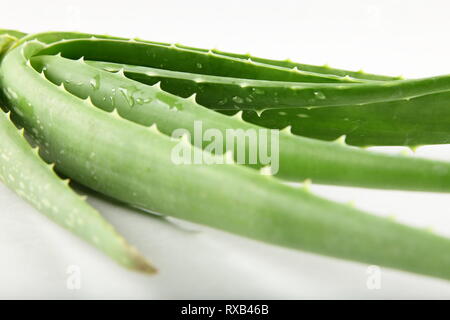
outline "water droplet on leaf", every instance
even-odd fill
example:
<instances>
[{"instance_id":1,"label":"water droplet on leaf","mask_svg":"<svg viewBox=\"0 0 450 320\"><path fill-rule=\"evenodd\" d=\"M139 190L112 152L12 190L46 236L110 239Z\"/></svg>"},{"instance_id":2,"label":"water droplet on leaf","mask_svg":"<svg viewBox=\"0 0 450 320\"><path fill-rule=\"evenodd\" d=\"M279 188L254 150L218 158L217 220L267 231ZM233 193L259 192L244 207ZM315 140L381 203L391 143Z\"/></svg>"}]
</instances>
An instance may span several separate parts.
<instances>
[{"instance_id":1,"label":"water droplet on leaf","mask_svg":"<svg viewBox=\"0 0 450 320\"><path fill-rule=\"evenodd\" d=\"M130 107L133 107L135 103L135 101L132 95L128 93L128 90L124 88L119 88L119 90L124 98L125 98L127 102Z\"/></svg>"},{"instance_id":2,"label":"water droplet on leaf","mask_svg":"<svg viewBox=\"0 0 450 320\"><path fill-rule=\"evenodd\" d=\"M322 93L324 92L316 91L314 92L314 96L318 99L322 100L326 98L326 96Z\"/></svg>"},{"instance_id":3,"label":"water droplet on leaf","mask_svg":"<svg viewBox=\"0 0 450 320\"><path fill-rule=\"evenodd\" d=\"M92 79L91 78L90 83L91 87L95 90L98 90L100 87L100 77L101 76L97 75Z\"/></svg>"},{"instance_id":4,"label":"water droplet on leaf","mask_svg":"<svg viewBox=\"0 0 450 320\"><path fill-rule=\"evenodd\" d=\"M240 104L244 102L244 101L241 97L237 96L234 96L232 99L234 102Z\"/></svg>"}]
</instances>

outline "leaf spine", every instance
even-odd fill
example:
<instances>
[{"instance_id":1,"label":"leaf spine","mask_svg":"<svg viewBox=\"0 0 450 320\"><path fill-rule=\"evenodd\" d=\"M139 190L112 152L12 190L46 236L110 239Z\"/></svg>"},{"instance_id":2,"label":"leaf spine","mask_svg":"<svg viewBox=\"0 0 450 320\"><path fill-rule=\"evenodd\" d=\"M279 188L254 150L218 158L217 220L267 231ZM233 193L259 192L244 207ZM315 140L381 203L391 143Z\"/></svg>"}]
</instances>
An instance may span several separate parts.
<instances>
[{"instance_id":1,"label":"leaf spine","mask_svg":"<svg viewBox=\"0 0 450 320\"><path fill-rule=\"evenodd\" d=\"M91 96L88 96L86 99L87 103L91 106L94 106L95 108L95 105L93 101Z\"/></svg>"},{"instance_id":2,"label":"leaf spine","mask_svg":"<svg viewBox=\"0 0 450 320\"><path fill-rule=\"evenodd\" d=\"M115 74L122 77L126 78L124 71L124 68L120 68Z\"/></svg>"},{"instance_id":3,"label":"leaf spine","mask_svg":"<svg viewBox=\"0 0 450 320\"><path fill-rule=\"evenodd\" d=\"M118 108L114 108L111 112L111 115L115 118L119 118L117 119L121 118L121 117L117 109Z\"/></svg>"},{"instance_id":4,"label":"leaf spine","mask_svg":"<svg viewBox=\"0 0 450 320\"><path fill-rule=\"evenodd\" d=\"M287 126L283 129L280 131L287 134L292 134L292 127L293 126L289 125Z\"/></svg>"},{"instance_id":5,"label":"leaf spine","mask_svg":"<svg viewBox=\"0 0 450 320\"><path fill-rule=\"evenodd\" d=\"M149 128L149 130L157 133L161 133L160 132L157 126L156 122L152 124Z\"/></svg>"},{"instance_id":6,"label":"leaf spine","mask_svg":"<svg viewBox=\"0 0 450 320\"><path fill-rule=\"evenodd\" d=\"M186 98L185 99L185 100L189 101L193 103L197 103L196 98L197 94L195 91L193 94Z\"/></svg>"},{"instance_id":7,"label":"leaf spine","mask_svg":"<svg viewBox=\"0 0 450 320\"><path fill-rule=\"evenodd\" d=\"M310 191L312 183L312 180L310 179L305 179L303 183L303 189L308 192Z\"/></svg>"},{"instance_id":8,"label":"leaf spine","mask_svg":"<svg viewBox=\"0 0 450 320\"><path fill-rule=\"evenodd\" d=\"M151 86L157 89L162 91L161 85L161 81L159 81L157 82Z\"/></svg>"},{"instance_id":9,"label":"leaf spine","mask_svg":"<svg viewBox=\"0 0 450 320\"><path fill-rule=\"evenodd\" d=\"M346 145L346 135L341 135L343 136L338 137L334 142L339 144L342 145Z\"/></svg>"},{"instance_id":10,"label":"leaf spine","mask_svg":"<svg viewBox=\"0 0 450 320\"><path fill-rule=\"evenodd\" d=\"M234 116L233 114L232 118L240 120L243 120L243 110L238 111Z\"/></svg>"}]
</instances>

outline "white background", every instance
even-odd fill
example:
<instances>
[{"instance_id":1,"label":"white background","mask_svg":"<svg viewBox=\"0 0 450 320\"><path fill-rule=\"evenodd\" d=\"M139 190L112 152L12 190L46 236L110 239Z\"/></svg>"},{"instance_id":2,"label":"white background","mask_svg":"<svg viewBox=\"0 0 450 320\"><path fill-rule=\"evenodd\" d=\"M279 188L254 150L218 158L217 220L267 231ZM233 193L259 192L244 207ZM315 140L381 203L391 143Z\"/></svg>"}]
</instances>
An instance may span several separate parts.
<instances>
[{"instance_id":1,"label":"white background","mask_svg":"<svg viewBox=\"0 0 450 320\"><path fill-rule=\"evenodd\" d=\"M333 299L354 298L370 299L389 298L450 298L450 282L382 268L380 290L370 290L367 286L367 265L343 261L267 245L203 227L146 216L129 209L121 208L91 196L88 200L96 207L160 269L159 275L151 277L124 270L80 240L51 222L0 184L0 298L271 298L329 298ZM450 73L450 18L450 1L323 1L176 1L172 0L156 1L32 1L14 0L2 6L1 27L33 32L56 30L73 30L133 37L239 52L250 52L257 56L294 60L314 64L329 64L336 67L410 77L418 77ZM358 207L383 215L395 215L399 221L423 227L431 227L437 232L450 236L450 196L443 194L371 190L335 187L313 186L315 193L340 201L354 201ZM432 146L419 149L416 155L450 160L450 146ZM81 289L72 291L67 288L68 268L73 264L81 269ZM403 148L377 148L384 152L397 152Z\"/></svg>"}]
</instances>

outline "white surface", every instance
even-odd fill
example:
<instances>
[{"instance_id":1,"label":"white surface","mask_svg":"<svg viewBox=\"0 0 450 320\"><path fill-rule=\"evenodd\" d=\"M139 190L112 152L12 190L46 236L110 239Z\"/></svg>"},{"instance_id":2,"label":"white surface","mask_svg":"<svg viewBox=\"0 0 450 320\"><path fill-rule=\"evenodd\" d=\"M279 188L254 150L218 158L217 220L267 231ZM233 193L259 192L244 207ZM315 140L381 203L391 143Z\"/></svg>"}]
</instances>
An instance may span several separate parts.
<instances>
[{"instance_id":1,"label":"white surface","mask_svg":"<svg viewBox=\"0 0 450 320\"><path fill-rule=\"evenodd\" d=\"M51 222L0 184L0 298L299 298L450 298L450 286L448 282L382 268L381 289L375 290L367 289L368 266L275 247L207 228L186 224L179 225L112 205L100 199L90 197L90 201L133 243L161 270L157 276L150 277L123 270L86 244ZM306 63L321 64L328 63L333 66L358 70L363 66L366 71L411 77L450 73L450 44L448 40L450 1L247 1L128 1L115 4L111 1L30 1L16 0L8 3L2 12L1 27L33 32L52 30L73 30L127 36L136 36L157 41L175 42L202 47L210 47L274 58L289 58ZM314 186L312 191L338 201L356 200L357 206L383 215L394 214L403 222L433 229L450 237L450 196L442 194L372 190ZM450 145L419 148L418 155L450 160ZM73 264L81 269L81 289L72 291L67 288L68 268ZM393 149L380 148L384 153Z\"/></svg>"}]
</instances>

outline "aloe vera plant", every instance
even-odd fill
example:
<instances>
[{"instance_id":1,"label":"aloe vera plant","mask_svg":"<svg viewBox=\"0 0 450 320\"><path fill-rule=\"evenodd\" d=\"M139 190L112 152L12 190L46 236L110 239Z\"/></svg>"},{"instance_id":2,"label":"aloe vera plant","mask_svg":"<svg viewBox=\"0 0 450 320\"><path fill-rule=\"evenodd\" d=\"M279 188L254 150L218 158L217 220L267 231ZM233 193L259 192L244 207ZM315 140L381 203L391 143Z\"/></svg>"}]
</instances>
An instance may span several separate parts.
<instances>
[{"instance_id":1,"label":"aloe vera plant","mask_svg":"<svg viewBox=\"0 0 450 320\"><path fill-rule=\"evenodd\" d=\"M0 68L0 84L10 116L1 118L0 179L29 201L42 212L96 246L127 267L152 272L153 268L112 229L100 216L61 181L51 168L90 188L133 206L207 225L256 239L293 248L450 279L450 239L363 212L357 209L320 198L301 188L286 185L282 180L299 181L310 179L318 183L380 188L450 192L450 163L403 156L377 153L329 141L340 134L347 134L354 145L414 145L422 143L447 143L445 120L435 115L447 112L450 81L448 76L409 80L235 54L146 41L77 33L54 32L32 35L3 33L5 38L4 55ZM256 130L263 128L284 128L279 135L279 170L268 176L265 164L259 159L252 165L237 163L237 148L209 151L206 144L195 144L195 124L200 119L205 128L224 133L227 129ZM180 143L209 160L222 159L226 164L179 165L170 160L173 150ZM345 122L357 123L364 118L367 126L358 130ZM172 132L183 128L187 134L174 139ZM389 129L395 124L406 132L399 133ZM438 123L434 126L421 118L421 114ZM262 148L259 140L245 148ZM27 141L13 125L24 129ZM429 103L431 110L416 113ZM39 155L27 143L39 146Z\"/></svg>"}]
</instances>

